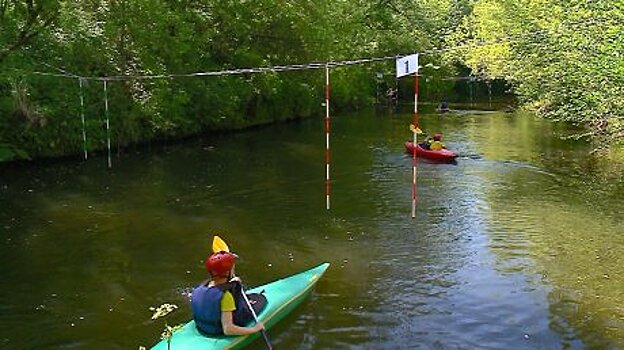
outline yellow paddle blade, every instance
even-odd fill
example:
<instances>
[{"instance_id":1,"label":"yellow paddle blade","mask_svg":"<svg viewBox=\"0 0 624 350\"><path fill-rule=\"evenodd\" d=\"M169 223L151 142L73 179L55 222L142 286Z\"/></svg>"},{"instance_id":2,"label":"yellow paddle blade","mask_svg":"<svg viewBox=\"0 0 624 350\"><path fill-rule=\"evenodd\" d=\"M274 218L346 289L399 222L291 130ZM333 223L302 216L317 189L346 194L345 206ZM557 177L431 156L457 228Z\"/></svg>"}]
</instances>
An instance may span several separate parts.
<instances>
[{"instance_id":1,"label":"yellow paddle blade","mask_svg":"<svg viewBox=\"0 0 624 350\"><path fill-rule=\"evenodd\" d=\"M418 127L416 127L412 124L410 124L410 131L412 131L414 133L419 134L423 134L423 131Z\"/></svg>"},{"instance_id":2,"label":"yellow paddle blade","mask_svg":"<svg viewBox=\"0 0 624 350\"><path fill-rule=\"evenodd\" d=\"M212 248L212 249L214 253L222 251L229 252L230 252L228 245L218 236L215 235L213 239Z\"/></svg>"}]
</instances>

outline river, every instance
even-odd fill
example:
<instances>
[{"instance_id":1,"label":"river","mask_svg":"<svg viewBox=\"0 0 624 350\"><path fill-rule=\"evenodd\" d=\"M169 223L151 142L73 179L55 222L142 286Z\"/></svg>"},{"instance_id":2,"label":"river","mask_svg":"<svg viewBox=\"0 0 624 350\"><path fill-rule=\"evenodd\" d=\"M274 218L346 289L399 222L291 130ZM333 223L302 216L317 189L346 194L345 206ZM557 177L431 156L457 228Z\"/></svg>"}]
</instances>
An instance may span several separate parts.
<instances>
[{"instance_id":1,"label":"river","mask_svg":"<svg viewBox=\"0 0 624 350\"><path fill-rule=\"evenodd\" d=\"M307 300L294 313L268 332L277 349L616 349L624 347L624 244L622 167L590 154L591 146L585 142L564 138L576 131L571 127L538 119L531 115L466 110L443 115L421 112L420 125L425 132L443 131L446 146L461 153L456 164L418 163L418 201L415 218L411 218L411 158L404 153L403 142L410 137L410 113L375 113L371 111L332 116L331 210L325 210L325 140L323 119L310 119L224 135L205 137L179 144L137 149L114 159L110 170L104 156L0 168L0 301L0 345L10 349L136 349L157 343L165 321L151 321L150 307L172 302L180 307L167 318L170 325L190 319L187 292L206 276L202 264L210 249L212 234L219 234L241 257L236 269L249 286L260 285L327 261L333 264ZM264 349L259 340L250 349Z\"/></svg>"}]
</instances>

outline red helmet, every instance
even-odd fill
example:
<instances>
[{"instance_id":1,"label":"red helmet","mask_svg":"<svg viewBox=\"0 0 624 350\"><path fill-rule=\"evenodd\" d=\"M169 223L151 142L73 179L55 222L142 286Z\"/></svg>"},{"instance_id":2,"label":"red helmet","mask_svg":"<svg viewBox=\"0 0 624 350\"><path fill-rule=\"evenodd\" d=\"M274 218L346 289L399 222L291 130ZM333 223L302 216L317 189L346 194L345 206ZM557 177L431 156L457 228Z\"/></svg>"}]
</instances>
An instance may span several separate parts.
<instances>
[{"instance_id":1,"label":"red helmet","mask_svg":"<svg viewBox=\"0 0 624 350\"><path fill-rule=\"evenodd\" d=\"M442 134L440 133L435 133L433 136L433 140L436 141L440 141L442 137Z\"/></svg>"},{"instance_id":2,"label":"red helmet","mask_svg":"<svg viewBox=\"0 0 624 350\"><path fill-rule=\"evenodd\" d=\"M208 272L212 277L228 277L231 270L234 265L236 256L231 253L222 251L215 253L211 254L206 260L205 265Z\"/></svg>"}]
</instances>

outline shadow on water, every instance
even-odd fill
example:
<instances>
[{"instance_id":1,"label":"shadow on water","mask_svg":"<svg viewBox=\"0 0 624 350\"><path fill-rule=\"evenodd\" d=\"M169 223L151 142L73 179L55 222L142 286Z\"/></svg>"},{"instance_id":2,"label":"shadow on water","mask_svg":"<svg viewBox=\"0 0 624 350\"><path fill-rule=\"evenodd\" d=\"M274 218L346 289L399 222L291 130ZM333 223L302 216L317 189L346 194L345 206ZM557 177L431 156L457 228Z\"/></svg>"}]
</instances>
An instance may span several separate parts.
<instances>
[{"instance_id":1,"label":"shadow on water","mask_svg":"<svg viewBox=\"0 0 624 350\"><path fill-rule=\"evenodd\" d=\"M164 323L151 321L149 307L167 302L181 305L168 319L172 325L190 319L187 291L204 278L203 261L210 248L212 234L218 233L242 256L237 270L251 287L283 277L325 261L333 263L307 302L268 333L277 347L287 349L537 349L623 348L624 291L621 270L624 242L621 233L624 189L620 171L587 154L590 146L559 138L571 132L567 127L538 120L530 115L464 112L460 117L423 113L420 127L427 132L443 132L445 145L461 154L454 165L418 161L417 218L411 219L411 157L405 155L403 143L409 132L410 113L386 115L363 113L332 118L331 211L325 210L323 120L309 120L223 136L210 137L118 158L110 171L102 159L5 170L0 177L0 262L3 279L0 295L0 345L23 349L126 349L155 344ZM249 348L263 349L259 341Z\"/></svg>"}]
</instances>

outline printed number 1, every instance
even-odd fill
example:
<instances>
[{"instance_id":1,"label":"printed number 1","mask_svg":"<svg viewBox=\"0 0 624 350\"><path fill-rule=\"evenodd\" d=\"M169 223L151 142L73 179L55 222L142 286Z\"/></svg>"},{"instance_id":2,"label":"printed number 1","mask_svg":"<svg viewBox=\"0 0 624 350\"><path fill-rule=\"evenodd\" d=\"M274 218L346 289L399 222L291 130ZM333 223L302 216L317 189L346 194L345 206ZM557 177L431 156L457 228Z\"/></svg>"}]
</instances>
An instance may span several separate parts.
<instances>
[{"instance_id":1,"label":"printed number 1","mask_svg":"<svg viewBox=\"0 0 624 350\"><path fill-rule=\"evenodd\" d=\"M405 73L408 73L409 71L409 61L405 61Z\"/></svg>"}]
</instances>

